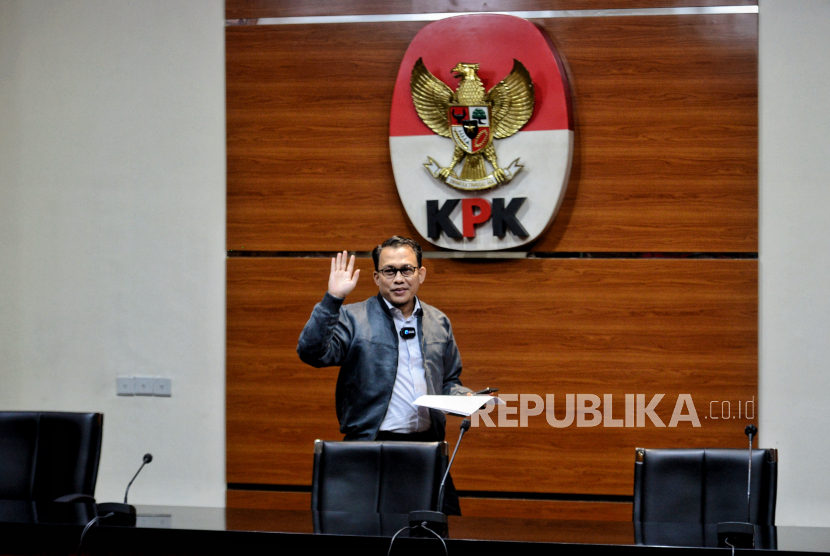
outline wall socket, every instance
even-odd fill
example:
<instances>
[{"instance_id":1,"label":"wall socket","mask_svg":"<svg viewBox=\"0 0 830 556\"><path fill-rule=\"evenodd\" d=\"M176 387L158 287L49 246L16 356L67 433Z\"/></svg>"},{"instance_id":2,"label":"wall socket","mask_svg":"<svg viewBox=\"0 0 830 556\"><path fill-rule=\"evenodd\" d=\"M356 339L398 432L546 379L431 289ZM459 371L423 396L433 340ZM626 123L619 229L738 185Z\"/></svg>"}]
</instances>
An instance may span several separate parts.
<instances>
[{"instance_id":1,"label":"wall socket","mask_svg":"<svg viewBox=\"0 0 830 556\"><path fill-rule=\"evenodd\" d=\"M168 378L146 377L116 377L116 392L117 396L144 396L171 397L172 393L172 379Z\"/></svg>"},{"instance_id":2,"label":"wall socket","mask_svg":"<svg viewBox=\"0 0 830 556\"><path fill-rule=\"evenodd\" d=\"M133 377L117 377L116 382L116 392L118 396L133 396L135 392L134 382L135 382Z\"/></svg>"},{"instance_id":3,"label":"wall socket","mask_svg":"<svg viewBox=\"0 0 830 556\"><path fill-rule=\"evenodd\" d=\"M153 395L161 397L170 397L172 393L171 392L172 380L168 378L154 378L153 381Z\"/></svg>"},{"instance_id":4,"label":"wall socket","mask_svg":"<svg viewBox=\"0 0 830 556\"><path fill-rule=\"evenodd\" d=\"M134 380L135 388L135 392L134 392L136 396L153 396L153 383L154 379L147 377L135 377Z\"/></svg>"}]
</instances>

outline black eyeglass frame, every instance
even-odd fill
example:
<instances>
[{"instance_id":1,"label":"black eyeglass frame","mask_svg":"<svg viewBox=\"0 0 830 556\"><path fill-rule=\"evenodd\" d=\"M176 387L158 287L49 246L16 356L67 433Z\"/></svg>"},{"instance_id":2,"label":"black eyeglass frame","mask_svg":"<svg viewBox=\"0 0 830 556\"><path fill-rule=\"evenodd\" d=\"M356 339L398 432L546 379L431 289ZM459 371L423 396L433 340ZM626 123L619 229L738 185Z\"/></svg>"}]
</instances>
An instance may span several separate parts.
<instances>
[{"instance_id":1,"label":"black eyeglass frame","mask_svg":"<svg viewBox=\"0 0 830 556\"><path fill-rule=\"evenodd\" d=\"M400 271L403 278L409 278L413 276L418 272L419 268L410 265L406 265L400 268L392 267L385 267L377 271L379 273L383 276L388 279L394 279Z\"/></svg>"}]
</instances>

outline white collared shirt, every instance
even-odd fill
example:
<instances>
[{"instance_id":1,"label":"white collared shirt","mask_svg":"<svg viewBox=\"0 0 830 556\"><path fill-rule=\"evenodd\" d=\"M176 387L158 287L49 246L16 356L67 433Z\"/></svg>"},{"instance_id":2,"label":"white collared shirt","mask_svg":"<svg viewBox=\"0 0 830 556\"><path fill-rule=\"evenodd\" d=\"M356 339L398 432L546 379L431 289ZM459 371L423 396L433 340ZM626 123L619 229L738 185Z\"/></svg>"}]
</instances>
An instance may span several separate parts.
<instances>
[{"instance_id":1,"label":"white collared shirt","mask_svg":"<svg viewBox=\"0 0 830 556\"><path fill-rule=\"evenodd\" d=\"M414 310L409 318L404 318L403 313L383 298L390 310L398 335L398 363L395 382L386 415L380 426L380 430L405 434L427 431L431 424L428 409L415 407L412 402L419 397L427 394L424 365L417 323L417 316L421 310L420 304L416 296ZM401 328L411 327L415 329L415 336L407 340L400 337Z\"/></svg>"}]
</instances>

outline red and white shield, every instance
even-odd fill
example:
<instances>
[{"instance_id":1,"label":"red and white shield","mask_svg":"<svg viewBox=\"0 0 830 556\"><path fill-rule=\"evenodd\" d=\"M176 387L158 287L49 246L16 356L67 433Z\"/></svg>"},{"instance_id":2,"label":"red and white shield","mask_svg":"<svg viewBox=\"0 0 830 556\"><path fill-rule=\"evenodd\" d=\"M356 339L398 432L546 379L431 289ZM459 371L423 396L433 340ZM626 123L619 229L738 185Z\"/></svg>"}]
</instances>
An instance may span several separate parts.
<instances>
[{"instance_id":1,"label":"red and white shield","mask_svg":"<svg viewBox=\"0 0 830 556\"><path fill-rule=\"evenodd\" d=\"M492 141L490 126L490 107L486 105L475 105L471 106L459 105L450 105L448 119L450 123L451 133L454 142L467 153L474 154L486 148Z\"/></svg>"},{"instance_id":2,"label":"red and white shield","mask_svg":"<svg viewBox=\"0 0 830 556\"><path fill-rule=\"evenodd\" d=\"M390 153L396 185L404 208L419 234L435 245L455 250L482 251L506 249L524 245L538 238L553 221L564 198L571 167L574 139L569 88L564 69L550 38L531 22L517 17L497 14L480 14L451 17L428 24L415 36L402 60L393 95L390 119ZM463 135L452 133L453 139L435 134L419 117L413 102L410 84L413 68L420 57L429 72L455 92L460 81L451 72L459 62L479 64L478 76L488 92L512 71L515 58L526 67L533 81L535 104L533 115L521 130L510 137L492 140L497 124L483 126L473 117L480 130L471 123ZM486 148L488 144L493 144L500 166L514 175L509 182L485 190L473 191L460 190L435 177L439 168L448 166L457 147L472 156ZM515 234L509 230L498 235L494 217L485 220L487 206L492 207L492 213L503 215L513 207L512 217L522 225L526 233ZM444 231L430 238L429 218L437 215L463 233L452 237ZM492 107L488 107L487 122L493 116ZM450 107L450 125L456 127ZM487 127L486 142L481 130ZM432 171L424 165L433 162Z\"/></svg>"}]
</instances>

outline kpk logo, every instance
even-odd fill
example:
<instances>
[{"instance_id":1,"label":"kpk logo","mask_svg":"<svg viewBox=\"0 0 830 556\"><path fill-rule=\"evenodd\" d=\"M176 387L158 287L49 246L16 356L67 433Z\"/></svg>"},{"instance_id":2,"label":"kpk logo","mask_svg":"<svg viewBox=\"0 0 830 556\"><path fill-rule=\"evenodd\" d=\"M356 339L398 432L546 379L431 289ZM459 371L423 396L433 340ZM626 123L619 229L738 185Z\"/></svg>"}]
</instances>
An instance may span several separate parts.
<instances>
[{"instance_id":1,"label":"kpk logo","mask_svg":"<svg viewBox=\"0 0 830 556\"><path fill-rule=\"evenodd\" d=\"M571 166L573 136L568 87L563 68L549 39L529 21L510 16L485 14L450 18L427 25L412 41L400 68L394 92L390 122L390 151L396 184L405 210L420 234L436 245L452 249L475 251L504 249L526 244L540 236L554 219L564 197ZM501 167L499 157L512 162Z\"/></svg>"}]
</instances>

